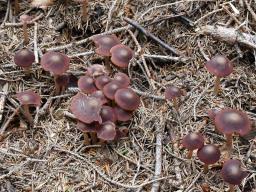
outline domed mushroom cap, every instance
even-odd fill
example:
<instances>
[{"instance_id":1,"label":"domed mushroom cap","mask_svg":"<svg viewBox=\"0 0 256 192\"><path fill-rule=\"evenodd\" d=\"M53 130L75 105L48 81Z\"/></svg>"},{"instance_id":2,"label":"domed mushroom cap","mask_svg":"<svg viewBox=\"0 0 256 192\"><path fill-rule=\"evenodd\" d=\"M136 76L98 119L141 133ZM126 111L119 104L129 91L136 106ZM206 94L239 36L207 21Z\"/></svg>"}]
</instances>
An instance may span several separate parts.
<instances>
[{"instance_id":1,"label":"domed mushroom cap","mask_svg":"<svg viewBox=\"0 0 256 192\"><path fill-rule=\"evenodd\" d=\"M118 89L122 88L122 86L118 83L114 81L111 81L111 82L105 85L103 89L103 92L105 96L109 99L114 100L114 98L115 94Z\"/></svg>"},{"instance_id":2,"label":"domed mushroom cap","mask_svg":"<svg viewBox=\"0 0 256 192\"><path fill-rule=\"evenodd\" d=\"M24 14L20 16L20 20L22 23L26 23L32 20L33 17L30 16L26 14Z\"/></svg>"},{"instance_id":3,"label":"domed mushroom cap","mask_svg":"<svg viewBox=\"0 0 256 192\"><path fill-rule=\"evenodd\" d=\"M246 114L242 112L235 109L223 109L216 114L215 121L214 120L216 128L221 132L225 134L228 134L237 133L241 135L245 135L250 132L252 125L251 127L251 122Z\"/></svg>"},{"instance_id":4,"label":"domed mushroom cap","mask_svg":"<svg viewBox=\"0 0 256 192\"><path fill-rule=\"evenodd\" d=\"M27 91L21 92L16 94L16 96L21 105L31 105L40 106L41 99L40 95L36 93L31 90L29 90Z\"/></svg>"},{"instance_id":5,"label":"domed mushroom cap","mask_svg":"<svg viewBox=\"0 0 256 192\"><path fill-rule=\"evenodd\" d=\"M102 123L101 126L97 132L97 137L99 138L107 141L114 140L116 135L116 127L114 123L109 121Z\"/></svg>"},{"instance_id":6,"label":"domed mushroom cap","mask_svg":"<svg viewBox=\"0 0 256 192\"><path fill-rule=\"evenodd\" d=\"M117 37L117 36L113 34L111 35L97 35L92 37L93 42L94 42L97 47L98 48L94 51L98 54L104 56L111 56L110 50L112 47L121 43Z\"/></svg>"},{"instance_id":7,"label":"domed mushroom cap","mask_svg":"<svg viewBox=\"0 0 256 192\"><path fill-rule=\"evenodd\" d=\"M199 148L203 147L204 143L204 137L199 133L190 133L184 137L182 141L182 145L187 149L190 150L201 149Z\"/></svg>"},{"instance_id":8,"label":"domed mushroom cap","mask_svg":"<svg viewBox=\"0 0 256 192\"><path fill-rule=\"evenodd\" d=\"M87 76L83 76L79 78L78 83L78 88L84 93L89 94L94 92L98 90L97 89L94 83L94 79L91 77Z\"/></svg>"},{"instance_id":9,"label":"domed mushroom cap","mask_svg":"<svg viewBox=\"0 0 256 192\"><path fill-rule=\"evenodd\" d=\"M91 94L91 96L96 98L100 100L102 104L103 105L109 102L108 101L108 100L103 93L103 91L99 90L94 92Z\"/></svg>"},{"instance_id":10,"label":"domed mushroom cap","mask_svg":"<svg viewBox=\"0 0 256 192\"><path fill-rule=\"evenodd\" d=\"M119 107L123 108L125 110L132 111L138 109L140 104L140 98L132 89L128 88L123 88L116 91L115 96L115 101Z\"/></svg>"},{"instance_id":11,"label":"domed mushroom cap","mask_svg":"<svg viewBox=\"0 0 256 192\"><path fill-rule=\"evenodd\" d=\"M207 115L211 121L215 121L214 120L216 116L219 111L220 110L214 109L210 109L206 111Z\"/></svg>"},{"instance_id":12,"label":"domed mushroom cap","mask_svg":"<svg viewBox=\"0 0 256 192\"><path fill-rule=\"evenodd\" d=\"M240 185L240 184L244 178L248 175L246 172L246 171L241 170L241 162L239 160L235 160L231 159L232 160L227 160L223 165L221 172L222 177L224 180L226 182L233 185Z\"/></svg>"},{"instance_id":13,"label":"domed mushroom cap","mask_svg":"<svg viewBox=\"0 0 256 192\"><path fill-rule=\"evenodd\" d=\"M84 123L80 121L77 122L77 127L80 131L85 132L97 132L98 128L99 130L100 124L98 122L94 122L89 124Z\"/></svg>"},{"instance_id":14,"label":"domed mushroom cap","mask_svg":"<svg viewBox=\"0 0 256 192\"><path fill-rule=\"evenodd\" d=\"M102 75L98 77L95 79L95 84L98 89L102 90L105 85L111 81L111 78L109 76L105 75Z\"/></svg>"},{"instance_id":15,"label":"domed mushroom cap","mask_svg":"<svg viewBox=\"0 0 256 192\"><path fill-rule=\"evenodd\" d=\"M120 44L111 48L110 52L111 54L111 60L113 64L121 68L127 68L131 59L132 59L134 54L132 50L128 47L124 45Z\"/></svg>"},{"instance_id":16,"label":"domed mushroom cap","mask_svg":"<svg viewBox=\"0 0 256 192\"><path fill-rule=\"evenodd\" d=\"M101 123L102 121L101 117L100 116L100 112L102 105L101 101L98 99L94 97L89 97L81 93L77 93L72 99L70 109L77 119L85 123L89 124L95 121Z\"/></svg>"},{"instance_id":17,"label":"domed mushroom cap","mask_svg":"<svg viewBox=\"0 0 256 192\"><path fill-rule=\"evenodd\" d=\"M205 66L208 71L212 74L219 77L225 77L232 73L233 71L233 66L230 60L226 57L221 55L217 55L210 60L206 62Z\"/></svg>"},{"instance_id":18,"label":"domed mushroom cap","mask_svg":"<svg viewBox=\"0 0 256 192\"><path fill-rule=\"evenodd\" d=\"M114 81L115 81L121 84L123 88L127 88L130 84L130 79L125 73L119 72L115 74L114 77Z\"/></svg>"},{"instance_id":19,"label":"domed mushroom cap","mask_svg":"<svg viewBox=\"0 0 256 192\"><path fill-rule=\"evenodd\" d=\"M200 160L204 163L207 164L213 164L217 162L220 158L220 150L215 145L209 144L207 145L205 145L197 151L197 155Z\"/></svg>"},{"instance_id":20,"label":"domed mushroom cap","mask_svg":"<svg viewBox=\"0 0 256 192\"><path fill-rule=\"evenodd\" d=\"M96 77L102 75L107 74L107 72L104 66L99 64L95 64L93 65L92 65L88 67L87 68L86 75L93 76L91 77Z\"/></svg>"},{"instance_id":21,"label":"domed mushroom cap","mask_svg":"<svg viewBox=\"0 0 256 192\"><path fill-rule=\"evenodd\" d=\"M55 52L48 52L42 56L41 61L42 68L46 71L52 72L52 73L56 75L60 75L64 73L69 69L69 65L70 59L65 55L61 53Z\"/></svg>"},{"instance_id":22,"label":"domed mushroom cap","mask_svg":"<svg viewBox=\"0 0 256 192\"><path fill-rule=\"evenodd\" d=\"M112 122L116 122L117 118L116 119L116 115L113 108L109 106L102 106L101 112L100 113L102 120L102 122L110 121Z\"/></svg>"},{"instance_id":23,"label":"domed mushroom cap","mask_svg":"<svg viewBox=\"0 0 256 192\"><path fill-rule=\"evenodd\" d=\"M116 115L117 120L120 121L124 122L130 120L132 118L133 112L129 111L127 111L117 106L114 108L114 111Z\"/></svg>"},{"instance_id":24,"label":"domed mushroom cap","mask_svg":"<svg viewBox=\"0 0 256 192\"><path fill-rule=\"evenodd\" d=\"M16 53L14 57L14 63L18 66L23 67L27 68L25 67L30 67L35 60L35 57L33 52L28 49L23 49L17 52Z\"/></svg>"},{"instance_id":25,"label":"domed mushroom cap","mask_svg":"<svg viewBox=\"0 0 256 192\"><path fill-rule=\"evenodd\" d=\"M183 93L182 93L181 89L177 88L179 87L173 86L168 86L165 91L164 96L165 94L165 99L168 100L169 100L182 96Z\"/></svg>"}]
</instances>

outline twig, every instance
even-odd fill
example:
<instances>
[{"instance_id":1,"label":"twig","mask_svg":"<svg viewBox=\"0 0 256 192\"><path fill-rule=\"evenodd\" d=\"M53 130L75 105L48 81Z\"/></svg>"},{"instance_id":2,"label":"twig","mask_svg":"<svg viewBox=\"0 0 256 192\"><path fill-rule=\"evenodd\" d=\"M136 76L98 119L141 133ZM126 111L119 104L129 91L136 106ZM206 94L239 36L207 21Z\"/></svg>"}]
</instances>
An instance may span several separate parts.
<instances>
[{"instance_id":1,"label":"twig","mask_svg":"<svg viewBox=\"0 0 256 192\"><path fill-rule=\"evenodd\" d=\"M12 114L8 117L7 121L3 124L0 130L0 135L4 135L3 134L9 125L11 121L12 121L14 117L18 112L20 109L20 107L19 107L15 109Z\"/></svg>"},{"instance_id":2,"label":"twig","mask_svg":"<svg viewBox=\"0 0 256 192\"><path fill-rule=\"evenodd\" d=\"M177 57L168 56L162 55L156 55L148 54L144 54L142 55L146 58L155 59L165 60L178 61L184 63L190 60L192 59L188 57L181 57L183 56Z\"/></svg>"},{"instance_id":3,"label":"twig","mask_svg":"<svg viewBox=\"0 0 256 192\"><path fill-rule=\"evenodd\" d=\"M116 1L113 1L112 5L109 10L108 14L108 18L107 19L105 31L108 31L109 29L109 24L111 20L113 11L115 7L115 5L116 5L118 0L114 0Z\"/></svg>"},{"instance_id":4,"label":"twig","mask_svg":"<svg viewBox=\"0 0 256 192\"><path fill-rule=\"evenodd\" d=\"M35 23L37 21L44 17L44 14L42 13L30 21L27 22L27 25L31 25ZM22 27L23 25L23 23L19 22L21 23L5 23L4 26L7 27Z\"/></svg>"},{"instance_id":5,"label":"twig","mask_svg":"<svg viewBox=\"0 0 256 192\"><path fill-rule=\"evenodd\" d=\"M178 19L179 20L184 24L187 26L192 27L194 26L194 22L187 17L183 15L179 15L181 16L177 17ZM178 13L174 8L170 7L170 9L174 14L178 14Z\"/></svg>"},{"instance_id":6,"label":"twig","mask_svg":"<svg viewBox=\"0 0 256 192\"><path fill-rule=\"evenodd\" d=\"M194 25L196 25L204 19L209 16L218 12L222 11L224 9L222 8L214 10L213 11L208 13L202 17L198 19L198 20L194 22Z\"/></svg>"},{"instance_id":7,"label":"twig","mask_svg":"<svg viewBox=\"0 0 256 192\"><path fill-rule=\"evenodd\" d=\"M251 13L252 17L256 23L256 14L252 8L251 7L248 1L246 0L244 0L245 3L249 12ZM256 4L254 3L253 3L254 5Z\"/></svg>"},{"instance_id":8,"label":"twig","mask_svg":"<svg viewBox=\"0 0 256 192\"><path fill-rule=\"evenodd\" d=\"M34 48L35 62L38 63L39 63L38 49L37 42L37 37L38 25L35 21L34 30Z\"/></svg>"},{"instance_id":9,"label":"twig","mask_svg":"<svg viewBox=\"0 0 256 192\"><path fill-rule=\"evenodd\" d=\"M11 0L8 0L8 2L5 16L3 21L0 27L1 28L5 25L6 21L7 21L10 10L10 8Z\"/></svg>"},{"instance_id":10,"label":"twig","mask_svg":"<svg viewBox=\"0 0 256 192\"><path fill-rule=\"evenodd\" d=\"M200 177L203 172L204 171L199 172L198 174L191 183L186 189L184 192L188 192L190 189L196 182Z\"/></svg>"},{"instance_id":11,"label":"twig","mask_svg":"<svg viewBox=\"0 0 256 192\"><path fill-rule=\"evenodd\" d=\"M2 95L1 93L0 100L0 122L1 124L2 120L4 109L6 98L6 97L8 93L8 83L6 83L3 87L2 89L3 93Z\"/></svg>"}]
</instances>

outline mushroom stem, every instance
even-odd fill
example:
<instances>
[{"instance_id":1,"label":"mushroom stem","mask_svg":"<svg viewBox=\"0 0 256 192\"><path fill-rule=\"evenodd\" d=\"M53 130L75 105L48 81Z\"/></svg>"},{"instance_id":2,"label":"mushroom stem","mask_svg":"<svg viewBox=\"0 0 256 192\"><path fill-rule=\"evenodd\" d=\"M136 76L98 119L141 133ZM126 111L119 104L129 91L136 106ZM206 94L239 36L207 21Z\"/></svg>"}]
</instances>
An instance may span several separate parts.
<instances>
[{"instance_id":1,"label":"mushroom stem","mask_svg":"<svg viewBox=\"0 0 256 192\"><path fill-rule=\"evenodd\" d=\"M214 92L217 96L220 90L220 77L217 76L215 82L214 88Z\"/></svg>"},{"instance_id":2,"label":"mushroom stem","mask_svg":"<svg viewBox=\"0 0 256 192\"><path fill-rule=\"evenodd\" d=\"M60 75L54 75L55 89L55 95L57 95L61 94L61 93L62 89L61 91L62 87L57 83L57 79L58 79Z\"/></svg>"},{"instance_id":3,"label":"mushroom stem","mask_svg":"<svg viewBox=\"0 0 256 192\"><path fill-rule=\"evenodd\" d=\"M110 57L109 56L105 56L104 59L106 70L109 72L111 72L110 59Z\"/></svg>"},{"instance_id":4,"label":"mushroom stem","mask_svg":"<svg viewBox=\"0 0 256 192\"><path fill-rule=\"evenodd\" d=\"M188 155L187 153L187 158L190 159L191 159L193 154L193 150L189 150Z\"/></svg>"},{"instance_id":5,"label":"mushroom stem","mask_svg":"<svg viewBox=\"0 0 256 192\"><path fill-rule=\"evenodd\" d=\"M16 14L17 16L20 10L19 1L20 0L15 0L14 5L15 16Z\"/></svg>"},{"instance_id":6,"label":"mushroom stem","mask_svg":"<svg viewBox=\"0 0 256 192\"><path fill-rule=\"evenodd\" d=\"M233 140L232 134L227 134L225 135L226 137L226 143L227 141L226 145L228 150L231 150L232 148L233 143L232 145L232 138Z\"/></svg>"},{"instance_id":7,"label":"mushroom stem","mask_svg":"<svg viewBox=\"0 0 256 192\"><path fill-rule=\"evenodd\" d=\"M92 144L96 144L98 140L97 135L95 132L90 132L90 136L91 138Z\"/></svg>"},{"instance_id":8,"label":"mushroom stem","mask_svg":"<svg viewBox=\"0 0 256 192\"><path fill-rule=\"evenodd\" d=\"M25 75L29 75L31 72L31 68L29 67L25 67L23 68L24 70Z\"/></svg>"},{"instance_id":9,"label":"mushroom stem","mask_svg":"<svg viewBox=\"0 0 256 192\"><path fill-rule=\"evenodd\" d=\"M234 192L235 190L235 186L231 184L229 184L229 192Z\"/></svg>"},{"instance_id":10,"label":"mushroom stem","mask_svg":"<svg viewBox=\"0 0 256 192\"><path fill-rule=\"evenodd\" d=\"M208 164L204 164L204 173L207 173L208 172L209 168Z\"/></svg>"},{"instance_id":11,"label":"mushroom stem","mask_svg":"<svg viewBox=\"0 0 256 192\"><path fill-rule=\"evenodd\" d=\"M85 21L86 21L88 14L88 0L84 0L84 3L83 1L81 9L82 13L82 20Z\"/></svg>"},{"instance_id":12,"label":"mushroom stem","mask_svg":"<svg viewBox=\"0 0 256 192\"><path fill-rule=\"evenodd\" d=\"M176 111L178 112L179 111L178 102L177 98L174 98L173 101L173 105Z\"/></svg>"},{"instance_id":13,"label":"mushroom stem","mask_svg":"<svg viewBox=\"0 0 256 192\"><path fill-rule=\"evenodd\" d=\"M23 22L23 31L24 39L24 43L26 46L29 42L28 32L27 27L27 22Z\"/></svg>"},{"instance_id":14,"label":"mushroom stem","mask_svg":"<svg viewBox=\"0 0 256 192\"><path fill-rule=\"evenodd\" d=\"M84 140L84 145L90 145L90 139L87 132L83 132Z\"/></svg>"},{"instance_id":15,"label":"mushroom stem","mask_svg":"<svg viewBox=\"0 0 256 192\"><path fill-rule=\"evenodd\" d=\"M23 105L24 114L30 124L34 123L33 122L33 118L31 114L29 109L29 105Z\"/></svg>"}]
</instances>

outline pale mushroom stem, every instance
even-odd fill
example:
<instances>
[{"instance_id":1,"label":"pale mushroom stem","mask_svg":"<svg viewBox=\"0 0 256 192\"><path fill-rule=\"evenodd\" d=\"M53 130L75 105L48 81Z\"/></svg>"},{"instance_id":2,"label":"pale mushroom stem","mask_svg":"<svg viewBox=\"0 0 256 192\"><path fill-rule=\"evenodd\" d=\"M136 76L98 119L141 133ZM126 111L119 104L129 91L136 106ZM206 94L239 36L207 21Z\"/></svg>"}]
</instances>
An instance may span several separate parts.
<instances>
[{"instance_id":1,"label":"pale mushroom stem","mask_svg":"<svg viewBox=\"0 0 256 192\"><path fill-rule=\"evenodd\" d=\"M233 146L232 141L233 139L232 134L227 134L225 135L226 137L226 143L227 141L226 145L228 150L230 151L232 148L232 144Z\"/></svg>"},{"instance_id":2,"label":"pale mushroom stem","mask_svg":"<svg viewBox=\"0 0 256 192\"><path fill-rule=\"evenodd\" d=\"M178 112L179 110L178 102L177 98L174 98L173 101L173 105L176 111Z\"/></svg>"},{"instance_id":3,"label":"pale mushroom stem","mask_svg":"<svg viewBox=\"0 0 256 192\"><path fill-rule=\"evenodd\" d=\"M229 192L235 192L235 186L231 184L229 184Z\"/></svg>"},{"instance_id":4,"label":"pale mushroom stem","mask_svg":"<svg viewBox=\"0 0 256 192\"><path fill-rule=\"evenodd\" d=\"M27 22L23 22L23 31L24 39L24 43L26 46L29 42L29 39L27 27Z\"/></svg>"},{"instance_id":5,"label":"pale mushroom stem","mask_svg":"<svg viewBox=\"0 0 256 192\"><path fill-rule=\"evenodd\" d=\"M19 11L20 11L19 0L15 0L14 4L15 14L16 15L18 15Z\"/></svg>"},{"instance_id":6,"label":"pale mushroom stem","mask_svg":"<svg viewBox=\"0 0 256 192\"><path fill-rule=\"evenodd\" d=\"M214 92L217 96L220 90L220 77L217 76L215 82L214 88Z\"/></svg>"},{"instance_id":7,"label":"pale mushroom stem","mask_svg":"<svg viewBox=\"0 0 256 192\"><path fill-rule=\"evenodd\" d=\"M83 132L84 140L84 145L90 145L90 139L87 132Z\"/></svg>"},{"instance_id":8,"label":"pale mushroom stem","mask_svg":"<svg viewBox=\"0 0 256 192\"><path fill-rule=\"evenodd\" d=\"M204 164L204 173L207 173L208 172L209 168L208 164Z\"/></svg>"},{"instance_id":9,"label":"pale mushroom stem","mask_svg":"<svg viewBox=\"0 0 256 192\"><path fill-rule=\"evenodd\" d=\"M88 0L84 0L84 3L83 1L81 9L82 13L82 20L85 21L86 21L88 14Z\"/></svg>"},{"instance_id":10,"label":"pale mushroom stem","mask_svg":"<svg viewBox=\"0 0 256 192\"><path fill-rule=\"evenodd\" d=\"M191 159L193 154L193 150L189 150L188 155L187 153L187 158L190 159Z\"/></svg>"},{"instance_id":11,"label":"pale mushroom stem","mask_svg":"<svg viewBox=\"0 0 256 192\"><path fill-rule=\"evenodd\" d=\"M92 144L96 144L98 141L97 134L94 132L90 132L90 136L91 138Z\"/></svg>"},{"instance_id":12,"label":"pale mushroom stem","mask_svg":"<svg viewBox=\"0 0 256 192\"><path fill-rule=\"evenodd\" d=\"M33 118L31 114L29 109L29 105L23 105L24 114L27 119L29 122L30 123L32 124L33 122Z\"/></svg>"}]
</instances>

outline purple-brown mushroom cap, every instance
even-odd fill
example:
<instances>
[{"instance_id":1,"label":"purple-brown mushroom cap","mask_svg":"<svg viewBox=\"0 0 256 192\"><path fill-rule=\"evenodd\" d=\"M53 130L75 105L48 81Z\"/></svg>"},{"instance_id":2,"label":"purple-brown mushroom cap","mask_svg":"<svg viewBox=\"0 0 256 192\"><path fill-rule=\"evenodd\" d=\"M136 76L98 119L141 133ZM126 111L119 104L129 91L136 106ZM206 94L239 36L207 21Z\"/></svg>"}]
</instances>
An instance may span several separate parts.
<instances>
[{"instance_id":1,"label":"purple-brown mushroom cap","mask_svg":"<svg viewBox=\"0 0 256 192\"><path fill-rule=\"evenodd\" d=\"M174 99L183 95L183 94L182 90L175 86L168 86L165 91L164 95L166 100L170 100Z\"/></svg>"},{"instance_id":2,"label":"purple-brown mushroom cap","mask_svg":"<svg viewBox=\"0 0 256 192\"><path fill-rule=\"evenodd\" d=\"M217 129L224 134L230 134L237 133L243 136L249 133L252 127L252 124L247 115L243 112L239 111L235 109L224 109L220 111L219 111L216 116L214 121Z\"/></svg>"},{"instance_id":3,"label":"purple-brown mushroom cap","mask_svg":"<svg viewBox=\"0 0 256 192\"><path fill-rule=\"evenodd\" d=\"M116 127L114 123L109 121L102 123L98 131L97 132L97 137L100 139L106 140L107 141L114 140L116 135Z\"/></svg>"},{"instance_id":4,"label":"purple-brown mushroom cap","mask_svg":"<svg viewBox=\"0 0 256 192\"><path fill-rule=\"evenodd\" d=\"M120 44L111 48L110 53L111 51L111 62L118 67L123 68L127 68L131 59L133 58L134 52L128 47L124 45Z\"/></svg>"},{"instance_id":5,"label":"purple-brown mushroom cap","mask_svg":"<svg viewBox=\"0 0 256 192\"><path fill-rule=\"evenodd\" d=\"M94 64L92 65L87 68L86 75L93 76L91 77L96 77L102 75L107 74L107 72L104 66L99 64Z\"/></svg>"},{"instance_id":6,"label":"purple-brown mushroom cap","mask_svg":"<svg viewBox=\"0 0 256 192\"><path fill-rule=\"evenodd\" d=\"M90 95L93 97L98 98L101 102L103 106L105 104L108 103L109 100L106 98L103 92L104 91L98 90L94 92Z\"/></svg>"},{"instance_id":7,"label":"purple-brown mushroom cap","mask_svg":"<svg viewBox=\"0 0 256 192\"><path fill-rule=\"evenodd\" d=\"M100 113L102 120L102 122L110 121L112 122L116 122L117 119L116 116L115 112L113 108L109 106L102 106L101 112Z\"/></svg>"},{"instance_id":8,"label":"purple-brown mushroom cap","mask_svg":"<svg viewBox=\"0 0 256 192\"><path fill-rule=\"evenodd\" d=\"M223 165L221 172L222 177L224 181L230 184L235 185L240 185L243 179L248 175L246 171L241 170L241 162L239 160L231 159L229 160L227 160Z\"/></svg>"},{"instance_id":9,"label":"purple-brown mushroom cap","mask_svg":"<svg viewBox=\"0 0 256 192\"><path fill-rule=\"evenodd\" d=\"M94 83L94 79L92 77L88 76L83 76L79 78L78 83L78 87L83 93L90 94L96 91L97 91L97 89Z\"/></svg>"},{"instance_id":10,"label":"purple-brown mushroom cap","mask_svg":"<svg viewBox=\"0 0 256 192\"><path fill-rule=\"evenodd\" d=\"M122 87L118 82L112 81L111 82L105 85L103 89L103 92L105 96L109 99L114 100L115 94L117 90L122 88Z\"/></svg>"},{"instance_id":11,"label":"purple-brown mushroom cap","mask_svg":"<svg viewBox=\"0 0 256 192\"><path fill-rule=\"evenodd\" d=\"M119 72L115 74L113 79L115 79L113 80L121 84L123 88L127 88L130 84L130 79L125 73Z\"/></svg>"},{"instance_id":12,"label":"purple-brown mushroom cap","mask_svg":"<svg viewBox=\"0 0 256 192\"><path fill-rule=\"evenodd\" d=\"M29 105L40 106L41 100L41 99L40 95L36 93L31 90L26 91L22 92L16 94L16 96L21 105Z\"/></svg>"},{"instance_id":13,"label":"purple-brown mushroom cap","mask_svg":"<svg viewBox=\"0 0 256 192\"><path fill-rule=\"evenodd\" d=\"M197 151L197 155L200 160L201 161L206 164L207 164L207 165L216 163L220 158L220 152L219 148L214 145L210 144L206 145L205 145L202 147Z\"/></svg>"},{"instance_id":14,"label":"purple-brown mushroom cap","mask_svg":"<svg viewBox=\"0 0 256 192\"><path fill-rule=\"evenodd\" d=\"M84 123L80 121L77 122L77 127L80 131L85 132L97 132L100 126L101 125L97 122L93 122L89 124Z\"/></svg>"},{"instance_id":15,"label":"purple-brown mushroom cap","mask_svg":"<svg viewBox=\"0 0 256 192\"><path fill-rule=\"evenodd\" d=\"M61 53L55 52L48 52L42 56L41 61L42 68L46 71L48 71L54 74L55 75L60 75L66 72L69 68L69 64L70 60L69 57Z\"/></svg>"},{"instance_id":16,"label":"purple-brown mushroom cap","mask_svg":"<svg viewBox=\"0 0 256 192\"><path fill-rule=\"evenodd\" d=\"M26 14L24 14L20 16L20 21L23 23L27 23L31 21L33 17Z\"/></svg>"},{"instance_id":17,"label":"purple-brown mushroom cap","mask_svg":"<svg viewBox=\"0 0 256 192\"><path fill-rule=\"evenodd\" d=\"M117 120L120 121L124 122L129 120L132 119L133 113L134 112L128 111L127 111L117 106L114 108L114 109L116 116Z\"/></svg>"},{"instance_id":18,"label":"purple-brown mushroom cap","mask_svg":"<svg viewBox=\"0 0 256 192\"><path fill-rule=\"evenodd\" d=\"M116 102L118 106L125 110L132 111L138 109L140 104L140 98L132 89L128 88L124 88L117 90L114 97Z\"/></svg>"},{"instance_id":19,"label":"purple-brown mushroom cap","mask_svg":"<svg viewBox=\"0 0 256 192\"><path fill-rule=\"evenodd\" d=\"M182 140L182 144L186 149L190 150L201 149L199 148L203 147L204 143L204 136L203 138L202 134L198 133L190 133L186 135Z\"/></svg>"},{"instance_id":20,"label":"purple-brown mushroom cap","mask_svg":"<svg viewBox=\"0 0 256 192\"><path fill-rule=\"evenodd\" d=\"M102 90L105 85L111 81L111 78L109 76L105 75L102 75L98 77L95 79L95 84L98 89Z\"/></svg>"},{"instance_id":21,"label":"purple-brown mushroom cap","mask_svg":"<svg viewBox=\"0 0 256 192\"><path fill-rule=\"evenodd\" d=\"M212 74L218 77L225 77L229 75L233 72L233 66L230 60L226 57L221 55L217 55L210 60L206 62L205 66L208 71Z\"/></svg>"},{"instance_id":22,"label":"purple-brown mushroom cap","mask_svg":"<svg viewBox=\"0 0 256 192\"><path fill-rule=\"evenodd\" d=\"M77 119L85 123L89 124L95 121L101 123L102 121L101 117L100 116L100 112L102 105L101 101L97 98L93 97L89 97L81 93L77 93L72 99L70 108L72 113L74 114Z\"/></svg>"},{"instance_id":23,"label":"purple-brown mushroom cap","mask_svg":"<svg viewBox=\"0 0 256 192\"><path fill-rule=\"evenodd\" d=\"M21 49L21 50L15 53L14 59L14 63L18 66L26 68L31 67L32 63L35 61L35 57L33 52L28 49Z\"/></svg>"}]
</instances>

